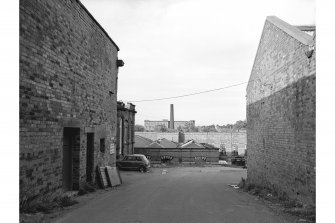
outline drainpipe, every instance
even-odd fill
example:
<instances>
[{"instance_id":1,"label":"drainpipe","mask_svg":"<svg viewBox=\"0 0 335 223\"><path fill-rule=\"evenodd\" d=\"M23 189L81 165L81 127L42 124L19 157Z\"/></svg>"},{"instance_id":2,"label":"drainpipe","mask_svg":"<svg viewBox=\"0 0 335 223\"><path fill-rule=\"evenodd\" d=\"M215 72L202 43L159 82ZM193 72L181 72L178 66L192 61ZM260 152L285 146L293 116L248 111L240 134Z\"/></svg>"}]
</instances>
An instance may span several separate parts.
<instances>
[{"instance_id":1,"label":"drainpipe","mask_svg":"<svg viewBox=\"0 0 335 223\"><path fill-rule=\"evenodd\" d=\"M231 140L230 142L231 146L231 152L233 152L232 143L232 126L231 128L231 132L230 130L231 136Z\"/></svg>"}]
</instances>

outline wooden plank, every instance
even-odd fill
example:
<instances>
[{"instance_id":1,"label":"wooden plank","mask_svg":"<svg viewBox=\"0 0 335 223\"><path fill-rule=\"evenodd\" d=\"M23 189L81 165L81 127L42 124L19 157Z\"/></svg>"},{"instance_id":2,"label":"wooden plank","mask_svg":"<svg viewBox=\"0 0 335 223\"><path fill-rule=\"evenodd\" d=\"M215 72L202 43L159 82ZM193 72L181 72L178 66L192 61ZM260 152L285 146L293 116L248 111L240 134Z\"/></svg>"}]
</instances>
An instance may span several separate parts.
<instances>
[{"instance_id":1,"label":"wooden plank","mask_svg":"<svg viewBox=\"0 0 335 223\"><path fill-rule=\"evenodd\" d=\"M106 174L105 169L105 167L98 167L97 169L99 174L100 184L102 187L103 188L108 187L108 183Z\"/></svg>"},{"instance_id":2,"label":"wooden plank","mask_svg":"<svg viewBox=\"0 0 335 223\"><path fill-rule=\"evenodd\" d=\"M117 167L113 167L107 166L106 169L107 174L108 178L108 184L113 187L114 186L116 186L121 185L122 181L118 170Z\"/></svg>"},{"instance_id":3,"label":"wooden plank","mask_svg":"<svg viewBox=\"0 0 335 223\"><path fill-rule=\"evenodd\" d=\"M121 185L122 183L122 179L118 168L116 168L117 173L120 180Z\"/></svg>"}]
</instances>

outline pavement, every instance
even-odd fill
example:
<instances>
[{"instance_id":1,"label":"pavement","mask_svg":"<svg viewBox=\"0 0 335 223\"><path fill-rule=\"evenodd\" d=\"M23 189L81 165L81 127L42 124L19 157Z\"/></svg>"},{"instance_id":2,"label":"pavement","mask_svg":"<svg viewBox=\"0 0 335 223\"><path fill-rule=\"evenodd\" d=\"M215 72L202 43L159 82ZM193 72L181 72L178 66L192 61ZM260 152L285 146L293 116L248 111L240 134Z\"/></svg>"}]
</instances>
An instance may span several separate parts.
<instances>
[{"instance_id":1,"label":"pavement","mask_svg":"<svg viewBox=\"0 0 335 223\"><path fill-rule=\"evenodd\" d=\"M271 209L263 202L256 197L233 188L229 185L234 184L238 184L242 177L246 178L246 169L233 168L227 167L175 167L171 168L152 168L149 173L143 173L132 171L120 171L123 182L124 183L115 190L109 191L102 196L74 210L72 210L56 220L57 223L109 222L118 223L185 223L189 222L196 223L229 223L233 222L242 223L278 223L295 222L295 219L289 216L275 212Z\"/></svg>"}]
</instances>

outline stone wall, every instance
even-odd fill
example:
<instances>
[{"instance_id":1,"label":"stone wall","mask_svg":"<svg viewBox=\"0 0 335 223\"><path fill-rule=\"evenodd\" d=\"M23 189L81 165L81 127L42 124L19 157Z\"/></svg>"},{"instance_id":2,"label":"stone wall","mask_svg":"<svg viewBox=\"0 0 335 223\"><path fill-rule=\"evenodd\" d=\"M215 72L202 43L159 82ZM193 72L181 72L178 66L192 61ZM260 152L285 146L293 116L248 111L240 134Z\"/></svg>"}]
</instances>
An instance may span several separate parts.
<instances>
[{"instance_id":1,"label":"stone wall","mask_svg":"<svg viewBox=\"0 0 335 223\"><path fill-rule=\"evenodd\" d=\"M135 132L135 135L138 135L155 141L156 140L163 138L164 138L171 141L178 142L179 142L179 133L177 132L170 133L162 132Z\"/></svg>"},{"instance_id":2,"label":"stone wall","mask_svg":"<svg viewBox=\"0 0 335 223\"><path fill-rule=\"evenodd\" d=\"M315 204L315 85L315 48L312 57L308 58L307 54L314 47L303 43L294 37L295 32L308 40L312 40L311 36L303 35L295 27L291 27L287 24L281 28L282 21L276 18L267 18L247 89L247 146L248 180L252 183L271 188L292 198L308 204ZM289 31L284 27L288 26Z\"/></svg>"},{"instance_id":3,"label":"stone wall","mask_svg":"<svg viewBox=\"0 0 335 223\"><path fill-rule=\"evenodd\" d=\"M116 64L118 48L108 35L81 4L79 1L73 0L25 0L20 2L20 137L20 193L28 197L33 197L64 189L78 189L78 185L87 180L87 147L90 142L93 148L93 153L91 158L93 169L98 165L115 165L115 154L110 155L109 151L110 145L115 143L117 110L116 99L116 85L118 69ZM63 188L66 177L70 178L70 188ZM88 143L89 132L95 139ZM64 171L64 168L72 168L74 172ZM72 157L64 164L64 159L68 156ZM91 178L95 180L95 171L92 172ZM72 147L72 152L67 149Z\"/></svg>"},{"instance_id":4,"label":"stone wall","mask_svg":"<svg viewBox=\"0 0 335 223\"><path fill-rule=\"evenodd\" d=\"M185 138L185 142L192 139L199 143L206 143L211 144L218 148L225 148L227 152L230 152L234 150L237 150L241 155L244 154L246 147L246 132L242 132L222 133L208 132L208 133L186 132L185 134L184 132Z\"/></svg>"}]
</instances>

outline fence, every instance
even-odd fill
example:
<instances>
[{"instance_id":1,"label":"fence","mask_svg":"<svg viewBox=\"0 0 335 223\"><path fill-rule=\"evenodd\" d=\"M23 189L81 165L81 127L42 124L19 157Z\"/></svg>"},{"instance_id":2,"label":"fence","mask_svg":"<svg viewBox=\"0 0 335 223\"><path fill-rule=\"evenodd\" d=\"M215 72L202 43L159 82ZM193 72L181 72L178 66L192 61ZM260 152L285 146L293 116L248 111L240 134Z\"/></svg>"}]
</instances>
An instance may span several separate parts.
<instances>
[{"instance_id":1,"label":"fence","mask_svg":"<svg viewBox=\"0 0 335 223\"><path fill-rule=\"evenodd\" d=\"M180 149L160 148L134 148L134 154L142 154L149 158L153 163L160 162L182 163L183 162L192 163L201 161L208 163L218 163L219 159L219 149L201 149L197 148L185 149Z\"/></svg>"}]
</instances>

